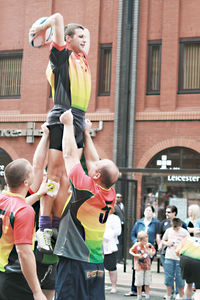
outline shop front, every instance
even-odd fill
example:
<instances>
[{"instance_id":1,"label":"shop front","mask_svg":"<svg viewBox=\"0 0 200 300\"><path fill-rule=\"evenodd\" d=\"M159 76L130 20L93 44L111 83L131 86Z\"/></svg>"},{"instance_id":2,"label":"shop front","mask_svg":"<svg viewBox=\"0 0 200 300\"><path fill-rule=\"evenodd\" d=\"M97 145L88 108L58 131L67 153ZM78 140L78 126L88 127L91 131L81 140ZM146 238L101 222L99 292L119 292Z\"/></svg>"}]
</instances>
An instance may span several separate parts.
<instances>
[{"instance_id":1,"label":"shop front","mask_svg":"<svg viewBox=\"0 0 200 300\"><path fill-rule=\"evenodd\" d=\"M178 215L183 221L187 216L187 209L190 204L200 204L200 154L193 150L181 147L173 147L162 151L156 154L147 165L145 171L149 173L142 174L141 187L141 215L146 204L149 203L155 207L157 218L161 220L165 218L165 209L167 205L176 205L178 209Z\"/></svg>"}]
</instances>

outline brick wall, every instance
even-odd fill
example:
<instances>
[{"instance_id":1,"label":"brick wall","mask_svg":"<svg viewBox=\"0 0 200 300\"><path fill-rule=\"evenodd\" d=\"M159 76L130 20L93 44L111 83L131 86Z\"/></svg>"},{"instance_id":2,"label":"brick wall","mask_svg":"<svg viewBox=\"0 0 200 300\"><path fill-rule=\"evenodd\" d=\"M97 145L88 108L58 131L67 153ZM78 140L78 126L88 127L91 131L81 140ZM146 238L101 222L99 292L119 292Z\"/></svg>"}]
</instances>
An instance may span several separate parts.
<instances>
[{"instance_id":1,"label":"brick wall","mask_svg":"<svg viewBox=\"0 0 200 300\"><path fill-rule=\"evenodd\" d=\"M95 139L95 142L102 156L112 158L113 130L113 124L114 116L107 118L107 114L114 112L115 88L115 78L117 31L118 5L117 1L111 0L62 1L42 0L29 1L19 0L16 2L9 0L0 2L0 51L19 50L23 50L23 57L21 89L21 99L0 99L0 128L18 128L23 129L27 127L27 118L23 119L23 116L28 116L36 122L36 128L40 128L40 126L45 119L45 115L53 105L52 101L49 97L49 87L46 79L45 72L48 61L48 56L49 52L48 47L37 49L32 48L29 44L28 39L28 33L32 23L40 17L47 16L59 11L63 16L66 24L72 22L82 23L90 30L91 38L91 46L89 56L89 60L92 76L92 90L91 99L88 110L91 119L95 119L97 123L93 125L98 127L98 120L106 120L103 131L98 133ZM98 79L99 47L100 43L113 43L111 91L110 97L97 97ZM12 158L23 157L27 158L32 162L32 157L38 142L40 138L35 138L34 144L27 144L25 138L4 138L0 137L0 147L9 153ZM18 122L14 121L15 118L19 119ZM8 119L3 118L8 115Z\"/></svg>"}]
</instances>

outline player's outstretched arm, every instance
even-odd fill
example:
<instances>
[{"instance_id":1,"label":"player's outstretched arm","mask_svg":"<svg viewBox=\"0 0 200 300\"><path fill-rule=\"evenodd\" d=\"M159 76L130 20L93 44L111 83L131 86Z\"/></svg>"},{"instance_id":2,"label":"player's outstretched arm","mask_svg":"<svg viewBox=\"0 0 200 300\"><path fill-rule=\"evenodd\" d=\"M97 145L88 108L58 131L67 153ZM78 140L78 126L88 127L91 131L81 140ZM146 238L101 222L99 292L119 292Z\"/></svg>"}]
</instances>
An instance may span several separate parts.
<instances>
[{"instance_id":1,"label":"player's outstretched arm","mask_svg":"<svg viewBox=\"0 0 200 300\"><path fill-rule=\"evenodd\" d=\"M92 139L90 135L90 130L92 126L92 124L87 118L86 121L86 125L84 133L84 153L87 166L88 170L92 167L92 163L93 164L100 159L94 144Z\"/></svg>"},{"instance_id":2,"label":"player's outstretched arm","mask_svg":"<svg viewBox=\"0 0 200 300\"><path fill-rule=\"evenodd\" d=\"M67 174L69 174L70 170L78 163L80 162L79 157L78 149L76 143L74 135L73 118L73 114L72 116L71 110L69 110L67 111L61 115L60 120L63 125L64 125L63 140L62 139L63 154L65 165L65 169L66 167Z\"/></svg>"},{"instance_id":3,"label":"player's outstretched arm","mask_svg":"<svg viewBox=\"0 0 200 300\"><path fill-rule=\"evenodd\" d=\"M61 46L65 45L64 36L64 23L63 16L59 13L55 13L47 18L47 19L44 23L36 25L34 25L34 23L29 32L30 35L34 35L37 36L37 34L48 29L50 27L52 27L53 35L53 41L60 46Z\"/></svg>"}]
</instances>

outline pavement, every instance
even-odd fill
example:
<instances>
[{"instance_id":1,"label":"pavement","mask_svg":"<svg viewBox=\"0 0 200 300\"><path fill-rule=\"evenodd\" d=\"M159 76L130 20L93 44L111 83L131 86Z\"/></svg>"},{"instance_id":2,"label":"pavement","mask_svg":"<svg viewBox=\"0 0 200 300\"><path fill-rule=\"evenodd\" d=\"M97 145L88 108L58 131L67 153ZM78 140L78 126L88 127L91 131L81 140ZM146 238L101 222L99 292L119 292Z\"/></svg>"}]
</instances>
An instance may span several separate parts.
<instances>
[{"instance_id":1,"label":"pavement","mask_svg":"<svg viewBox=\"0 0 200 300\"><path fill-rule=\"evenodd\" d=\"M124 294L130 291L131 290L132 276L132 261L133 260L130 259L126 260L126 272L124 272L124 264L117 264L118 277L117 286L117 293L112 295L110 293L110 289L111 285L108 271L106 271L105 276L106 296L106 300L115 299L122 299L131 298L129 297L124 297ZM151 299L154 300L159 299L163 299L163 297L166 293L166 289L164 283L164 272L162 266L160 266L160 271L158 274L158 269L157 260L153 261L151 270L152 272L152 283L150 286L150 291ZM137 299L137 297L130 297L133 299ZM144 296L143 299L145 299Z\"/></svg>"}]
</instances>

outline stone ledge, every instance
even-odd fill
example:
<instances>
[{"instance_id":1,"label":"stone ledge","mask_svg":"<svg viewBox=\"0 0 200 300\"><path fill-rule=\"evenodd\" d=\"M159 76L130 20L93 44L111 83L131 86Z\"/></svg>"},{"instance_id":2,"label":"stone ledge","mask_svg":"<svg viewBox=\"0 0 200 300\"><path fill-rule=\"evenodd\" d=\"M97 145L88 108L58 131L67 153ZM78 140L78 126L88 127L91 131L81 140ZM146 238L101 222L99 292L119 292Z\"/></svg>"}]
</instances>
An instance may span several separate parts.
<instances>
[{"instance_id":1,"label":"stone ledge","mask_svg":"<svg viewBox=\"0 0 200 300\"><path fill-rule=\"evenodd\" d=\"M29 122L45 122L47 114L13 114L9 113L11 114L0 114L0 122L2 123L6 123ZM114 113L87 113L86 116L86 118L90 119L92 121L114 121Z\"/></svg>"},{"instance_id":2,"label":"stone ledge","mask_svg":"<svg viewBox=\"0 0 200 300\"><path fill-rule=\"evenodd\" d=\"M165 120L163 121L176 120L200 120L200 111L194 111L180 112L174 111L176 112L140 112L136 113L136 121L160 121Z\"/></svg>"}]
</instances>

